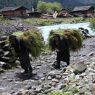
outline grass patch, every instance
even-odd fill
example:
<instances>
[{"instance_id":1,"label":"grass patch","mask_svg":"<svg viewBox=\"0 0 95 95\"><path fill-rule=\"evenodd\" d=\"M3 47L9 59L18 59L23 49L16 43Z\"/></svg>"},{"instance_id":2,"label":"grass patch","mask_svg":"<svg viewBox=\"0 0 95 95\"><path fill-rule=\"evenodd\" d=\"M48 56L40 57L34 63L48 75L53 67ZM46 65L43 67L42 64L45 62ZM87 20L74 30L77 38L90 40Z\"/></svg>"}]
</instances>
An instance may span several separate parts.
<instances>
[{"instance_id":1,"label":"grass patch","mask_svg":"<svg viewBox=\"0 0 95 95\"><path fill-rule=\"evenodd\" d=\"M95 29L95 18L91 18L93 19L90 19L90 27L93 29Z\"/></svg>"},{"instance_id":2,"label":"grass patch","mask_svg":"<svg viewBox=\"0 0 95 95\"><path fill-rule=\"evenodd\" d=\"M49 95L73 95L79 92L77 88L75 87L70 90L69 92L68 88L69 90L69 86L66 85L66 87L63 87L63 90L53 91L48 94Z\"/></svg>"},{"instance_id":3,"label":"grass patch","mask_svg":"<svg viewBox=\"0 0 95 95\"><path fill-rule=\"evenodd\" d=\"M81 17L70 17L68 18L55 18L57 19L49 18L44 18L46 19L40 18L25 18L27 19L23 18L19 18L21 19L21 23L25 23L34 25L35 26L46 26L55 24L68 23L76 23L85 22L89 22L90 20L90 18L86 18L85 20ZM6 19L2 16L0 16L0 23L7 25L15 25L13 24L18 22L16 21L18 20L14 19L9 20L11 19Z\"/></svg>"},{"instance_id":4,"label":"grass patch","mask_svg":"<svg viewBox=\"0 0 95 95\"><path fill-rule=\"evenodd\" d=\"M75 17L77 18L73 17L75 18L55 18L57 19L49 18L45 19L39 18L31 18L23 19L23 23L26 23L38 26L43 26L55 24L68 23L77 23L82 22L82 18L80 17Z\"/></svg>"},{"instance_id":5,"label":"grass patch","mask_svg":"<svg viewBox=\"0 0 95 95\"><path fill-rule=\"evenodd\" d=\"M64 95L62 93L58 91L55 91L48 94L49 95Z\"/></svg>"}]
</instances>

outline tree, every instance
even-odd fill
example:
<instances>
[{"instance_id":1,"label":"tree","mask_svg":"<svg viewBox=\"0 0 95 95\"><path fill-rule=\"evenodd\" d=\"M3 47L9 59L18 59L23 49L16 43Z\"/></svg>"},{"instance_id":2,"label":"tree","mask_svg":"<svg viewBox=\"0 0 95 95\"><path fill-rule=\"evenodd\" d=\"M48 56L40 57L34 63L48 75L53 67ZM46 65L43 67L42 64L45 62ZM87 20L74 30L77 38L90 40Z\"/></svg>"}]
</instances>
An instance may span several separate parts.
<instances>
[{"instance_id":1,"label":"tree","mask_svg":"<svg viewBox=\"0 0 95 95\"><path fill-rule=\"evenodd\" d=\"M48 13L62 10L62 5L60 3L54 2L55 3L47 2L39 1L37 7L37 8L40 12L47 13L48 11Z\"/></svg>"},{"instance_id":2,"label":"tree","mask_svg":"<svg viewBox=\"0 0 95 95\"><path fill-rule=\"evenodd\" d=\"M62 10L62 5L60 3L54 2L53 4L51 3L51 6L50 6L53 11L58 11ZM48 6L50 5L48 2L49 5Z\"/></svg>"},{"instance_id":3,"label":"tree","mask_svg":"<svg viewBox=\"0 0 95 95\"><path fill-rule=\"evenodd\" d=\"M47 3L42 1L39 1L37 6L37 10L38 10L43 13L45 13L46 12L48 8L47 7Z\"/></svg>"}]
</instances>

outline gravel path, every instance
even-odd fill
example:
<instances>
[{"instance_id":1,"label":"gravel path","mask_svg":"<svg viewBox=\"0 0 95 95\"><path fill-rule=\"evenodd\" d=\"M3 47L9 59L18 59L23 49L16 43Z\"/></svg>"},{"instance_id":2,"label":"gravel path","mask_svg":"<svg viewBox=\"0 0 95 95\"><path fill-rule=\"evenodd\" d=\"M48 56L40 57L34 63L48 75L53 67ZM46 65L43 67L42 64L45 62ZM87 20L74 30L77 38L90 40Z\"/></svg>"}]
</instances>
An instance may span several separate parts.
<instances>
[{"instance_id":1,"label":"gravel path","mask_svg":"<svg viewBox=\"0 0 95 95\"><path fill-rule=\"evenodd\" d=\"M61 70L56 70L52 67L52 63L55 61L55 57L56 57L55 53L50 53L52 54L45 54L45 56L42 56L36 60L32 62L31 63L34 70L33 71L34 75L33 76L26 74L28 75L25 75L21 72L23 72L21 68L20 67L10 70L9 70L5 72L0 75L0 93L7 92L11 94L12 95L17 95L18 91L22 89L31 91L32 94L30 95L43 95L39 93L46 93L52 90L57 89L58 89L58 88L60 84L64 84L65 80L65 79L62 78L67 76L66 75L64 72L64 71L66 67L64 67L64 64L60 64L63 66L61 66ZM71 63L70 65L74 64L72 63L80 62L82 60L89 61L93 56L94 58L95 52L95 37L94 37L92 38L91 38L84 40L83 47L78 53L76 51L75 53L71 52ZM4 95L2 94L0 94L0 95ZM68 68L71 66L67 67ZM35 92L34 94L32 93ZM55 77L56 75L56 79ZM26 95L28 95L27 93Z\"/></svg>"}]
</instances>

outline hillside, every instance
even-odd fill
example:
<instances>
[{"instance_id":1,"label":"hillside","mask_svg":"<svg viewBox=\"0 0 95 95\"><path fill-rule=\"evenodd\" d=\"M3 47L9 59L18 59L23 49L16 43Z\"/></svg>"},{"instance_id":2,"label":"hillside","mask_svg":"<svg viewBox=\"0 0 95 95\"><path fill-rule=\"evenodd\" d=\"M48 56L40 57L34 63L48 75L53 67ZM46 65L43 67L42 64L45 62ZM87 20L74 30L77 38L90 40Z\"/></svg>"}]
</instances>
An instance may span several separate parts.
<instances>
[{"instance_id":1,"label":"hillside","mask_svg":"<svg viewBox=\"0 0 95 95\"><path fill-rule=\"evenodd\" d=\"M32 6L34 6L34 8L39 0L0 0L0 9L6 6L8 7L9 6L21 6L21 5L26 7L30 9L31 9ZM44 0L42 1L51 2L59 2L64 6L68 8L71 8L75 6L86 5L95 5L95 0Z\"/></svg>"},{"instance_id":2,"label":"hillside","mask_svg":"<svg viewBox=\"0 0 95 95\"><path fill-rule=\"evenodd\" d=\"M61 4L67 8L73 8L75 6L90 5L94 5L95 7L95 0L45 0L43 1L53 2L57 1L55 2L60 2Z\"/></svg>"},{"instance_id":3,"label":"hillside","mask_svg":"<svg viewBox=\"0 0 95 95\"><path fill-rule=\"evenodd\" d=\"M30 9L31 9L32 5L33 6L35 7L37 3L38 0L0 0L0 8L2 8L6 6L6 7L15 6L24 6Z\"/></svg>"},{"instance_id":4,"label":"hillside","mask_svg":"<svg viewBox=\"0 0 95 95\"><path fill-rule=\"evenodd\" d=\"M95 7L95 0L68 0L68 3L67 0L63 0L62 4L66 7L70 6L69 7L71 8L75 6L90 5L94 5Z\"/></svg>"}]
</instances>

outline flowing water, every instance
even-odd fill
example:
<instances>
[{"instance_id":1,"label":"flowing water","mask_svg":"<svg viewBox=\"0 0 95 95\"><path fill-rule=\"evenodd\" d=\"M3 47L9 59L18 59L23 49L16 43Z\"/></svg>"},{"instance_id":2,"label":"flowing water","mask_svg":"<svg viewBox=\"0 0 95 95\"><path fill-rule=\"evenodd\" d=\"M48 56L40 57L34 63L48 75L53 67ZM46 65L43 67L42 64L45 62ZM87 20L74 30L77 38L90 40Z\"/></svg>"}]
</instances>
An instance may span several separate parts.
<instances>
[{"instance_id":1,"label":"flowing water","mask_svg":"<svg viewBox=\"0 0 95 95\"><path fill-rule=\"evenodd\" d=\"M42 26L37 28L40 29L41 32L44 38L45 42L47 42L48 36L50 31L56 29L77 29L81 27L85 29L88 29L90 34L90 35L94 36L95 35L95 31L92 31L90 27L89 28L90 23L77 23L73 24L61 24L48 26Z\"/></svg>"}]
</instances>

